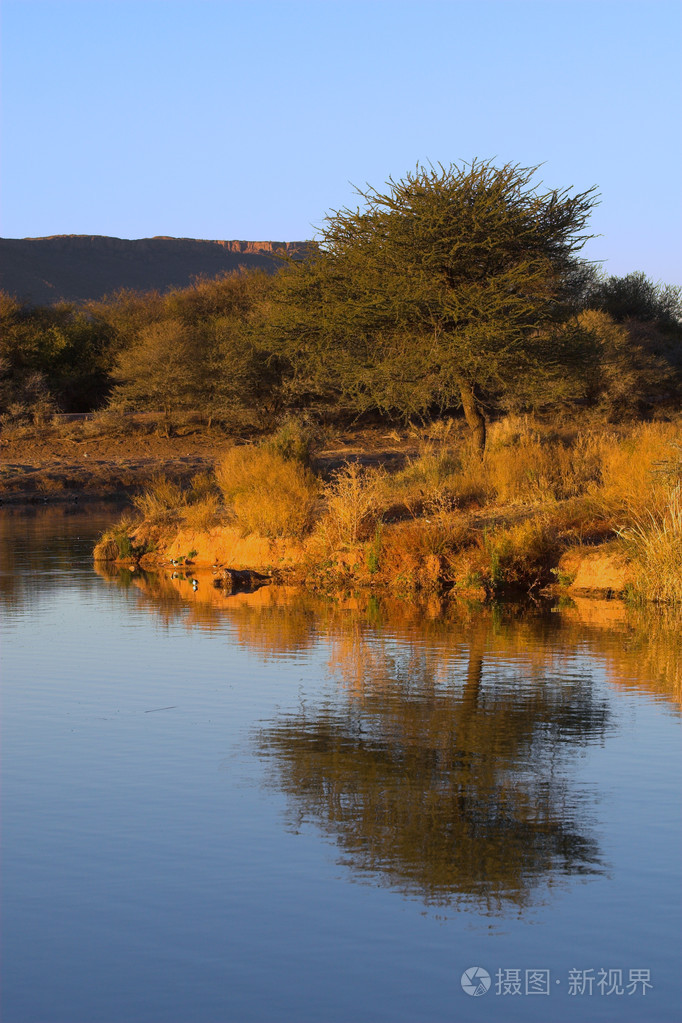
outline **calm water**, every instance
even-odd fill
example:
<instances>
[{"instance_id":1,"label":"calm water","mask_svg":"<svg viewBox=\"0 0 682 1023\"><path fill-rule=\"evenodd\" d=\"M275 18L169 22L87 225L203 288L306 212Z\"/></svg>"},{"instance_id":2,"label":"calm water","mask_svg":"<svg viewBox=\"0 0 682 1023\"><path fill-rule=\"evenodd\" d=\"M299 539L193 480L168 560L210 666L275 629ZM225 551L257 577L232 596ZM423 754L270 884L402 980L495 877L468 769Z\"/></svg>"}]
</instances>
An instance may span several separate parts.
<instances>
[{"instance_id":1,"label":"calm water","mask_svg":"<svg viewBox=\"0 0 682 1023\"><path fill-rule=\"evenodd\" d=\"M672 1021L679 1018L680 832L680 633L666 617L628 618L621 606L591 604L530 614L508 609L446 609L363 599L328 601L267 589L248 597L222 598L201 575L196 595L185 578L96 575L90 557L92 541L113 512L67 509L19 513L4 509L1 596L3 613L2 964L4 1023L187 1023L542 1020ZM466 994L460 979L471 968L488 971L491 988L479 997Z\"/></svg>"}]
</instances>

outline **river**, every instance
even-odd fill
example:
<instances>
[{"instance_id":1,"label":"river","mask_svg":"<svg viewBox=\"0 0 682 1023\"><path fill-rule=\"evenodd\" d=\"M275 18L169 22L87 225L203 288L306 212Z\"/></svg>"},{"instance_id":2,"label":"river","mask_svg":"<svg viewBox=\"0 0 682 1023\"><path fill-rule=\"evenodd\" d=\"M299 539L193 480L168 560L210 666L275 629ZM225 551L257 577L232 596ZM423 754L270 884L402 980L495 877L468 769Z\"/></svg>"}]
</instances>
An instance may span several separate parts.
<instances>
[{"instance_id":1,"label":"river","mask_svg":"<svg viewBox=\"0 0 682 1023\"><path fill-rule=\"evenodd\" d=\"M292 590L270 588L226 598L201 577L195 591L185 575L95 572L90 554L95 537L117 512L95 505L1 510L2 532L2 1019L7 1023L443 1023L447 1021L638 1021L669 1023L679 1015L681 629L670 612L631 613L620 604L583 601L552 607L446 605L432 598L423 605L356 593L325 600Z\"/></svg>"}]
</instances>

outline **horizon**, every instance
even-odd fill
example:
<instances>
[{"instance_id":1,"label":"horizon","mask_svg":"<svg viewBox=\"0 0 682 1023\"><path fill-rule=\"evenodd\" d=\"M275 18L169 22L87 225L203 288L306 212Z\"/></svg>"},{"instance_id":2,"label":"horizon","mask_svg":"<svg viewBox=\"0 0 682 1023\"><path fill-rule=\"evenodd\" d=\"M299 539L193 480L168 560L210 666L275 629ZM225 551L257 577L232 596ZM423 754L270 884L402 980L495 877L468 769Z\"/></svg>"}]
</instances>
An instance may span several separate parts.
<instances>
[{"instance_id":1,"label":"horizon","mask_svg":"<svg viewBox=\"0 0 682 1023\"><path fill-rule=\"evenodd\" d=\"M409 2L346 2L181 0L5 0L2 11L3 147L2 236L10 241L66 236L216 240L312 240L328 212L357 203L353 183L381 188L390 177L398 180L417 164L470 162L477 158L537 167L545 189L597 189L601 199L588 224L592 237L582 252L608 276L641 271L655 281L682 285L682 223L679 61L682 8L675 0L429 0L418 7Z\"/></svg>"},{"instance_id":2,"label":"horizon","mask_svg":"<svg viewBox=\"0 0 682 1023\"><path fill-rule=\"evenodd\" d=\"M105 238L124 241L164 240L213 242L221 244L228 242L245 242L250 244L267 242L273 244L279 243L284 244L296 244L313 240L311 239L284 239L262 238L258 239L250 238L203 238L186 236L160 235L149 235L130 238L117 235L60 233L51 235L12 237L0 235L0 240L9 241L43 241L58 238Z\"/></svg>"}]
</instances>

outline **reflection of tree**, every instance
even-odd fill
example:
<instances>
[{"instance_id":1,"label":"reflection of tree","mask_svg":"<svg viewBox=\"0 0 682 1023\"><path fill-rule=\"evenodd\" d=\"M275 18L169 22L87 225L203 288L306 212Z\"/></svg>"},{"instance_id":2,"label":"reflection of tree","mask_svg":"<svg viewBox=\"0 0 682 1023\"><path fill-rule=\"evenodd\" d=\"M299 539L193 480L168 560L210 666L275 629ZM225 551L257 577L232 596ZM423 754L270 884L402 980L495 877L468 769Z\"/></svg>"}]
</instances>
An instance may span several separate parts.
<instances>
[{"instance_id":1,"label":"reflection of tree","mask_svg":"<svg viewBox=\"0 0 682 1023\"><path fill-rule=\"evenodd\" d=\"M269 586L251 594L229 595L213 588L210 573L202 578L196 594L183 576L171 580L171 573L135 573L133 581L166 624L181 618L187 626L208 630L228 628L239 642L264 658L295 655L314 646L321 635L332 644L330 666L339 672L349 689L360 692L367 677L375 687L384 674L390 684L390 646L378 647L367 639L377 635L398 638L401 643L428 644L438 649L453 643L453 634L475 620L490 622L486 648L495 656L518 657L545 670L550 663L563 664L580 646L587 655L603 658L610 678L618 688L627 687L654 692L679 705L682 691L682 614L678 608L630 608L616 601L582 600L554 615L512 606L471 609L457 602L419 605L367 594L361 597L324 599L307 590L294 587ZM452 670L451 658L439 654L439 664L434 666L434 680ZM130 576L122 569L118 582L130 586ZM94 568L99 575L112 574L101 564Z\"/></svg>"},{"instance_id":2,"label":"reflection of tree","mask_svg":"<svg viewBox=\"0 0 682 1023\"><path fill-rule=\"evenodd\" d=\"M95 502L87 504L62 503L44 507L8 506L0 509L0 603L8 613L18 613L37 600L52 596L64 588L64 573L73 571L75 560L89 564L95 535L120 513L120 507L114 505L104 506ZM93 577L87 575L79 577L78 586L91 590L97 584Z\"/></svg>"},{"instance_id":3,"label":"reflection of tree","mask_svg":"<svg viewBox=\"0 0 682 1023\"><path fill-rule=\"evenodd\" d=\"M427 646L410 644L392 650L381 684L312 715L307 711L286 718L261 734L261 746L275 758L281 783L298 817L311 817L337 838L355 869L373 871L392 884L437 903L468 900L493 910L530 903L534 888L566 874L593 874L601 870L597 844L586 832L584 807L566 783L565 768L569 752L606 729L606 707L592 698L588 678L527 677L507 665L506 672L489 663L485 627L476 629L467 639L466 663L444 683L436 681L439 658Z\"/></svg>"}]
</instances>

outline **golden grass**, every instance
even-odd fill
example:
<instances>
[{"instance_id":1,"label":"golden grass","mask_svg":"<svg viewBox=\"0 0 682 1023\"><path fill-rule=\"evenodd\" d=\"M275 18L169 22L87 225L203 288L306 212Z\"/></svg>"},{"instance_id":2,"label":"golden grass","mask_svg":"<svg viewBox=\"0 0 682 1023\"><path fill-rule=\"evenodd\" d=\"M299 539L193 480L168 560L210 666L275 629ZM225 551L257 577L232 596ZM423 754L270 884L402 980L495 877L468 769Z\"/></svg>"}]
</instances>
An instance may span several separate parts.
<instances>
[{"instance_id":1,"label":"golden grass","mask_svg":"<svg viewBox=\"0 0 682 1023\"><path fill-rule=\"evenodd\" d=\"M136 508L150 524L183 524L195 530L207 530L229 518L246 534L306 539L305 571L311 581L336 574L358 582L379 582L428 589L444 584L485 589L488 594L514 587L533 588L550 583L562 552L577 545L602 543L616 538L637 568L640 594L647 599L673 602L682 600L682 423L652 423L598 430L593 424L549 427L528 417L509 417L491 426L489 447L483 460L473 458L466 443L447 424L420 441L420 452L398 473L349 461L324 484L306 465L307 439L296 424L286 424L276 437L259 445L235 446L227 451L213 476L208 472L195 477L188 491L161 476L134 502Z\"/></svg>"},{"instance_id":2,"label":"golden grass","mask_svg":"<svg viewBox=\"0 0 682 1023\"><path fill-rule=\"evenodd\" d=\"M392 501L402 503L414 515L436 505L453 507L484 503L489 495L489 483L480 459L471 453L466 444L458 447L428 445L419 456L413 459L400 471L387 479L385 490L385 501L387 505Z\"/></svg>"},{"instance_id":3,"label":"golden grass","mask_svg":"<svg viewBox=\"0 0 682 1023\"><path fill-rule=\"evenodd\" d=\"M298 461L287 459L271 448L246 445L228 450L216 469L216 478L224 499L244 534L255 533L270 537L286 536L300 537L310 530L319 490L319 482L312 472Z\"/></svg>"},{"instance_id":4,"label":"golden grass","mask_svg":"<svg viewBox=\"0 0 682 1023\"><path fill-rule=\"evenodd\" d=\"M161 474L155 477L147 488L140 494L134 496L132 500L133 505L145 521L153 524L170 523L178 518L184 504L184 495L181 485Z\"/></svg>"},{"instance_id":5,"label":"golden grass","mask_svg":"<svg viewBox=\"0 0 682 1023\"><path fill-rule=\"evenodd\" d=\"M637 571L637 592L646 599L666 603L682 603L682 488L678 485L668 492L667 502L637 517L632 525L621 528L618 533L625 550Z\"/></svg>"},{"instance_id":6,"label":"golden grass","mask_svg":"<svg viewBox=\"0 0 682 1023\"><path fill-rule=\"evenodd\" d=\"M649 511L664 511L668 501L670 490L669 479L675 465L680 465L679 444L682 439L682 431L679 424L667 423L638 424L623 436L609 439L603 446L601 454L601 484L599 488L599 497L608 507L625 512L634 517L644 515Z\"/></svg>"},{"instance_id":7,"label":"golden grass","mask_svg":"<svg viewBox=\"0 0 682 1023\"><path fill-rule=\"evenodd\" d=\"M185 506L182 513L183 522L187 527L199 531L207 531L220 523L223 518L222 503L219 494L207 494L200 499L195 500Z\"/></svg>"}]
</instances>

